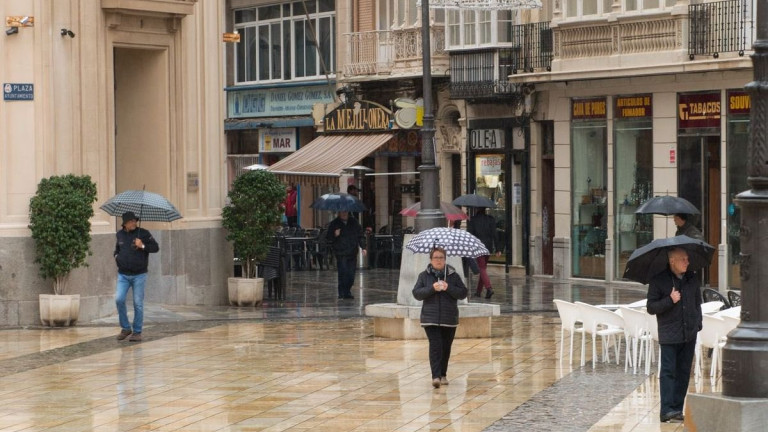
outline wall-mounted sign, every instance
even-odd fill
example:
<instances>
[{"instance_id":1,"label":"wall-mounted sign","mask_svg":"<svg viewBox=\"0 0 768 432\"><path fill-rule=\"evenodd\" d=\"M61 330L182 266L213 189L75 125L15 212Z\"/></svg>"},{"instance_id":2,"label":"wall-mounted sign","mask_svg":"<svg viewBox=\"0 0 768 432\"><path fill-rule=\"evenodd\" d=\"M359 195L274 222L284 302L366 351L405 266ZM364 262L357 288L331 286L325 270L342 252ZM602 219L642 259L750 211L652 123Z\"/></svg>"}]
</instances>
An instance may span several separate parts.
<instances>
[{"instance_id":1,"label":"wall-mounted sign","mask_svg":"<svg viewBox=\"0 0 768 432\"><path fill-rule=\"evenodd\" d=\"M474 129L469 131L469 144L471 150L499 150L504 148L504 131L501 129Z\"/></svg>"},{"instance_id":2,"label":"wall-mounted sign","mask_svg":"<svg viewBox=\"0 0 768 432\"><path fill-rule=\"evenodd\" d=\"M197 192L199 188L199 174L196 172L188 172L187 175L187 191L190 192Z\"/></svg>"},{"instance_id":3,"label":"wall-mounted sign","mask_svg":"<svg viewBox=\"0 0 768 432\"><path fill-rule=\"evenodd\" d=\"M572 99L572 120L604 119L607 117L606 100L605 96L600 98Z\"/></svg>"},{"instance_id":4,"label":"wall-mounted sign","mask_svg":"<svg viewBox=\"0 0 768 432\"><path fill-rule=\"evenodd\" d=\"M678 129L697 128L719 128L721 115L721 96L720 92L712 92L708 93L678 94Z\"/></svg>"},{"instance_id":5,"label":"wall-mounted sign","mask_svg":"<svg viewBox=\"0 0 768 432\"><path fill-rule=\"evenodd\" d=\"M34 84L28 83L3 83L3 99L6 101L29 101L34 100Z\"/></svg>"},{"instance_id":6,"label":"wall-mounted sign","mask_svg":"<svg viewBox=\"0 0 768 432\"><path fill-rule=\"evenodd\" d=\"M751 100L750 96L747 92L739 90L731 90L727 92L727 109L729 115L734 115L749 114L751 109Z\"/></svg>"},{"instance_id":7,"label":"wall-mounted sign","mask_svg":"<svg viewBox=\"0 0 768 432\"><path fill-rule=\"evenodd\" d=\"M477 158L480 174L482 176L497 176L502 174L503 168L503 155L489 155L487 156L478 156Z\"/></svg>"},{"instance_id":8,"label":"wall-mounted sign","mask_svg":"<svg viewBox=\"0 0 768 432\"><path fill-rule=\"evenodd\" d=\"M223 33L223 42L228 43L239 43L241 38L239 33Z\"/></svg>"},{"instance_id":9,"label":"wall-mounted sign","mask_svg":"<svg viewBox=\"0 0 768 432\"><path fill-rule=\"evenodd\" d=\"M228 89L227 95L228 105L228 118L243 118L304 115L311 115L313 105L317 103L331 103L335 99L331 90L327 85L313 86L265 89Z\"/></svg>"},{"instance_id":10,"label":"wall-mounted sign","mask_svg":"<svg viewBox=\"0 0 768 432\"><path fill-rule=\"evenodd\" d=\"M297 150L296 145L297 140L295 128L276 128L272 129L259 129L259 149L260 153L281 153L294 152Z\"/></svg>"},{"instance_id":11,"label":"wall-mounted sign","mask_svg":"<svg viewBox=\"0 0 768 432\"><path fill-rule=\"evenodd\" d=\"M405 194L415 194L419 192L419 184L417 183L415 184L401 184L400 187L400 193Z\"/></svg>"},{"instance_id":12,"label":"wall-mounted sign","mask_svg":"<svg viewBox=\"0 0 768 432\"><path fill-rule=\"evenodd\" d=\"M620 119L652 117L652 95L647 94L645 95L623 96L617 96L615 99L615 103L614 118Z\"/></svg>"},{"instance_id":13,"label":"wall-mounted sign","mask_svg":"<svg viewBox=\"0 0 768 432\"><path fill-rule=\"evenodd\" d=\"M376 103L368 101L352 101L341 105L329 113L324 118L324 129L326 133L345 132L358 132L389 131L392 127L394 121L392 112L385 107Z\"/></svg>"}]
</instances>

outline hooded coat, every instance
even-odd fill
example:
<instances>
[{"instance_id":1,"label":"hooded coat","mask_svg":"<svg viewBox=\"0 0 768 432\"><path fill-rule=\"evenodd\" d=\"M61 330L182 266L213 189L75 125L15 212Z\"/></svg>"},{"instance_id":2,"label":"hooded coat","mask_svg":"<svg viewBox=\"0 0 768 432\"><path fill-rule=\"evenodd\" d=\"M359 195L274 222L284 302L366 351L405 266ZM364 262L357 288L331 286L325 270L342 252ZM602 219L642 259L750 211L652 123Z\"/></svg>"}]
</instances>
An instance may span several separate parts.
<instances>
[{"instance_id":1,"label":"hooded coat","mask_svg":"<svg viewBox=\"0 0 768 432\"><path fill-rule=\"evenodd\" d=\"M458 326L459 318L458 301L467 298L468 291L461 278L452 266L446 265L445 271L438 271L430 264L424 272L420 273L412 292L417 300L423 301L420 318L421 326L441 326L454 327ZM433 284L439 280L445 280L448 284L447 291L434 291Z\"/></svg>"},{"instance_id":2,"label":"hooded coat","mask_svg":"<svg viewBox=\"0 0 768 432\"><path fill-rule=\"evenodd\" d=\"M657 316L659 344L676 344L688 342L696 339L698 331L702 330L702 313L701 309L702 297L698 275L694 272L688 270L680 279L668 269L651 278L647 298L647 310L649 314ZM673 302L670 296L673 287L682 294L678 303Z\"/></svg>"}]
</instances>

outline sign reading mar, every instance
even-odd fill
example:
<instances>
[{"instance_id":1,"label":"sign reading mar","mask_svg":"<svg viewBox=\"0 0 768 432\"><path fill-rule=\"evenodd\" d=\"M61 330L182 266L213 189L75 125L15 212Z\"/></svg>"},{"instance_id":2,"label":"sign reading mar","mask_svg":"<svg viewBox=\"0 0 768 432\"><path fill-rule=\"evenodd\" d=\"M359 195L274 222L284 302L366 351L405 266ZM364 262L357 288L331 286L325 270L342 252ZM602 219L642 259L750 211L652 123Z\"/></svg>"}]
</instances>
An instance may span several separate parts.
<instances>
[{"instance_id":1,"label":"sign reading mar","mask_svg":"<svg viewBox=\"0 0 768 432\"><path fill-rule=\"evenodd\" d=\"M369 101L353 101L341 105L329 113L324 118L324 129L326 133L331 132L358 132L387 131L392 128L393 120L393 115L391 111L383 106Z\"/></svg>"}]
</instances>

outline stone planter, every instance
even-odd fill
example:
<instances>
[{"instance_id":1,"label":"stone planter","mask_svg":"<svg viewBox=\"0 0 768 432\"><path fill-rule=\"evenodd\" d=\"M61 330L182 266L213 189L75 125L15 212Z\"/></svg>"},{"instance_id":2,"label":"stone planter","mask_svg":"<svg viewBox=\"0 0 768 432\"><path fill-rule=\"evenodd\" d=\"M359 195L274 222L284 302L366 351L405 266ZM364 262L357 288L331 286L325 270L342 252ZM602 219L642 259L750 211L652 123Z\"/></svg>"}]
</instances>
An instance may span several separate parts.
<instances>
[{"instance_id":1,"label":"stone planter","mask_svg":"<svg viewBox=\"0 0 768 432\"><path fill-rule=\"evenodd\" d=\"M243 278L228 278L228 292L230 305L237 306L257 306L262 304L263 298L263 290L264 278L258 278L249 279Z\"/></svg>"},{"instance_id":2,"label":"stone planter","mask_svg":"<svg viewBox=\"0 0 768 432\"><path fill-rule=\"evenodd\" d=\"M55 327L71 326L75 324L79 318L80 298L80 294L68 295L39 294L39 304L41 323L46 326Z\"/></svg>"}]
</instances>

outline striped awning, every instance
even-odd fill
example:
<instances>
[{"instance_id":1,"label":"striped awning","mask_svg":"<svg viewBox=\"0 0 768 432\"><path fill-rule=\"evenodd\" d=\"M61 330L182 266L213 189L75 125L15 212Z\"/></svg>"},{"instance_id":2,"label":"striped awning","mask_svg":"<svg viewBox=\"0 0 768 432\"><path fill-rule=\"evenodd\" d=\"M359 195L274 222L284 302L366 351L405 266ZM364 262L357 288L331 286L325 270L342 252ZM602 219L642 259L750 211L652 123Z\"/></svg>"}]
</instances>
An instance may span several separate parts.
<instances>
[{"instance_id":1,"label":"striped awning","mask_svg":"<svg viewBox=\"0 0 768 432\"><path fill-rule=\"evenodd\" d=\"M269 167L268 171L276 174L283 182L319 185L338 185L339 178L345 168L356 165L367 156L377 150L393 138L394 134L358 134L354 135L326 135L318 137L291 155L277 162Z\"/></svg>"}]
</instances>

